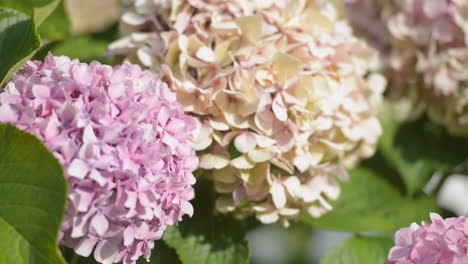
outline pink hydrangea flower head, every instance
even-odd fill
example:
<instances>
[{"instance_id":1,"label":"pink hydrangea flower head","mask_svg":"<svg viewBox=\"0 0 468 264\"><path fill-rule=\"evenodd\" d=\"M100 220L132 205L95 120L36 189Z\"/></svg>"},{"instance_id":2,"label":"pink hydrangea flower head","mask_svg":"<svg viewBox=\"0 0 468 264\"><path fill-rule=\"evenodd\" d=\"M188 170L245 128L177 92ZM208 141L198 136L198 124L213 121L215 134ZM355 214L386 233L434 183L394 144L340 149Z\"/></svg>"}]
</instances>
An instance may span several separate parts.
<instances>
[{"instance_id":1,"label":"pink hydrangea flower head","mask_svg":"<svg viewBox=\"0 0 468 264\"><path fill-rule=\"evenodd\" d=\"M173 1L168 5L148 0L133 1L121 19L122 29L127 35L110 46L110 53L125 56L127 60L138 61L152 71L162 71L186 111L195 116L197 126L192 144L199 153L202 173L213 180L215 190L220 194L215 207L222 212L236 211L247 214L255 214L262 223L280 222L287 226L290 220L299 219L305 211L317 217L332 209L328 200L338 199L340 189L337 181L346 179L347 175L342 166L352 166L360 160L373 155L381 130L376 115L385 82L384 78L371 72L378 64L376 53L354 36L349 25L339 18L337 10L328 0L284 0L278 1L265 0L243 1L183 0ZM141 12L139 7L143 2L152 7L152 13Z\"/></svg>"},{"instance_id":2,"label":"pink hydrangea flower head","mask_svg":"<svg viewBox=\"0 0 468 264\"><path fill-rule=\"evenodd\" d=\"M30 61L16 74L0 96L0 122L10 123L39 137L62 164L69 184L68 205L60 236L61 243L74 249L78 255L89 256L94 251L94 258L101 263L116 263L122 261L126 264L135 263L142 256L149 259L155 240L160 239L167 225L173 225L181 221L183 215L193 215L193 208L189 202L194 196L192 185L196 182L192 173L198 165L198 159L188 141L195 127L195 121L185 114L175 95L166 84L151 74L142 71L139 66L128 64L112 67L95 62L87 64L64 57L55 57L49 54L44 62Z\"/></svg>"},{"instance_id":3,"label":"pink hydrangea flower head","mask_svg":"<svg viewBox=\"0 0 468 264\"><path fill-rule=\"evenodd\" d=\"M390 250L386 264L397 264L401 263L418 264L432 263L443 264L459 264L468 263L468 218L465 216L454 218L450 218L444 219L437 214L431 212L430 216L433 223L427 223L423 222L421 226L414 223L408 228L401 228L395 235L395 241L396 245Z\"/></svg>"}]
</instances>

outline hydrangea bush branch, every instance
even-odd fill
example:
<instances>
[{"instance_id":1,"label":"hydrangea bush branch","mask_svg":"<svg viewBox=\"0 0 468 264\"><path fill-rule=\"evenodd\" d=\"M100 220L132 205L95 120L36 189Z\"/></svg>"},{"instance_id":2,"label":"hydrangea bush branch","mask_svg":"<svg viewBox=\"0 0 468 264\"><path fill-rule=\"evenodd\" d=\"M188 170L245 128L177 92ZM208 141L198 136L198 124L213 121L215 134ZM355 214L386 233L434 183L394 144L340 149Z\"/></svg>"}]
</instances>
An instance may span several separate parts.
<instances>
[{"instance_id":1,"label":"hydrangea bush branch","mask_svg":"<svg viewBox=\"0 0 468 264\"><path fill-rule=\"evenodd\" d=\"M342 166L352 166L361 159L372 155L381 132L376 116L385 83L383 76L372 73L379 65L377 54L355 37L346 21L340 19L333 5L327 1L306 1L302 0L282 1L218 1L198 0L162 1L137 0L128 2L128 8L121 18L121 28L125 36L110 46L110 54L123 56L129 61L141 64L155 72L161 72L185 108L196 120L196 131L192 144L199 154L202 173L213 180L216 191L221 194L216 203L219 212L237 211L246 214L254 213L262 223L280 222L287 226L290 219L297 219L306 211L317 218L332 208L326 200L338 198L340 191L336 179L345 180L349 177Z\"/></svg>"},{"instance_id":2,"label":"hydrangea bush branch","mask_svg":"<svg viewBox=\"0 0 468 264\"><path fill-rule=\"evenodd\" d=\"M189 201L193 198L195 178L191 173L198 167L198 159L188 140L195 128L195 121L184 113L182 106L175 101L176 97L166 84L151 74L143 72L139 66L129 64L113 67L94 62L88 65L65 57L55 57L49 54L44 62L30 61L16 74L0 96L0 122L10 123L39 137L64 167L69 184L68 207L59 237L60 243L72 248L80 256L89 256L94 251L94 258L101 263L135 263L143 255L148 261L155 241L161 238L167 225L176 225L184 215L193 215L193 208Z\"/></svg>"}]
</instances>

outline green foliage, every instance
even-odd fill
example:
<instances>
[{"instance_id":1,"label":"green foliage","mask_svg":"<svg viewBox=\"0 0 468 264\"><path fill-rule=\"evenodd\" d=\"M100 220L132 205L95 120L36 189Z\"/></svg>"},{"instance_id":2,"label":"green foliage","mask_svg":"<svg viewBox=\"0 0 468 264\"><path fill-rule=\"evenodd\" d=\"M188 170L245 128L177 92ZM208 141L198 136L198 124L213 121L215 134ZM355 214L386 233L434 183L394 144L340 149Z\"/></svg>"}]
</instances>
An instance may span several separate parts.
<instances>
[{"instance_id":1,"label":"green foliage","mask_svg":"<svg viewBox=\"0 0 468 264\"><path fill-rule=\"evenodd\" d=\"M393 232L401 227L408 226L413 222L419 222L423 220L427 220L430 212L437 210L435 203L431 198L423 197L413 200L404 197L391 185L373 171L368 169L361 168L350 171L350 179L347 183L342 183L342 194L338 200L331 202L333 210L320 218L316 219L308 215L304 216L303 221L319 228L341 231L362 232L370 231Z\"/></svg>"},{"instance_id":2,"label":"green foliage","mask_svg":"<svg viewBox=\"0 0 468 264\"><path fill-rule=\"evenodd\" d=\"M384 263L387 258L389 250L393 246L393 242L390 238L376 237L363 237L355 235L344 242L330 252L319 264L371 264Z\"/></svg>"},{"instance_id":3,"label":"green foliage","mask_svg":"<svg viewBox=\"0 0 468 264\"><path fill-rule=\"evenodd\" d=\"M53 156L42 144L38 139L9 125L0 124L0 245L0 264L20 264L24 263L47 264L54 264L65 263L57 248L57 237L65 210L66 200L66 183L61 166Z\"/></svg>"},{"instance_id":4,"label":"green foliage","mask_svg":"<svg viewBox=\"0 0 468 264\"><path fill-rule=\"evenodd\" d=\"M49 51L53 53L56 56L68 56L74 59L78 59L82 62L88 63L94 60L100 61L101 63L108 64L112 64L112 58L106 58L103 56L111 42L117 38L118 34L117 27L112 27L107 30L96 34L75 36L67 38L62 41L52 43L39 51L35 58L42 60Z\"/></svg>"},{"instance_id":5,"label":"green foliage","mask_svg":"<svg viewBox=\"0 0 468 264\"><path fill-rule=\"evenodd\" d=\"M0 59L1 63L0 68L0 86L3 86L13 73L20 69L25 62L32 57L35 52L41 47L41 42L37 32L37 28L54 10L59 4L59 0L50 1L47 5L36 8L29 7L28 12L22 7L23 12L15 9L8 8L8 6L13 7L15 2L15 6L24 2L15 0L0 0Z\"/></svg>"},{"instance_id":6,"label":"green foliage","mask_svg":"<svg viewBox=\"0 0 468 264\"><path fill-rule=\"evenodd\" d=\"M63 1L57 0L0 0L0 6L17 10L31 17L35 14L34 20L37 26L39 26L39 34L43 39L52 40L57 40L62 39L69 34L70 27ZM48 8L49 5L54 5L52 14Z\"/></svg>"},{"instance_id":7,"label":"green foliage","mask_svg":"<svg viewBox=\"0 0 468 264\"><path fill-rule=\"evenodd\" d=\"M192 219L186 219L177 227L171 227L166 230L163 239L170 247L174 248L183 264L238 264L249 263L249 253L247 243L244 238L245 234L244 222L240 222L228 215L213 215L213 208L215 196L212 185L200 181L197 185L197 195L194 201L195 213Z\"/></svg>"},{"instance_id":8,"label":"green foliage","mask_svg":"<svg viewBox=\"0 0 468 264\"><path fill-rule=\"evenodd\" d=\"M140 264L180 264L182 263L179 259L174 249L169 247L164 241L160 240L156 241L154 250L153 250L151 258L149 263L144 259L140 259L137 263Z\"/></svg>"},{"instance_id":9,"label":"green foliage","mask_svg":"<svg viewBox=\"0 0 468 264\"><path fill-rule=\"evenodd\" d=\"M435 172L440 172L449 173L457 166L463 163L466 159L468 155L468 142L466 139L450 136L443 127L437 125L425 118L422 118L414 122L406 123L399 122L393 118L390 107L387 107L386 111L382 114L381 119L384 133L381 139L379 147L388 162L394 169L398 171L405 184L407 195L412 196L422 189L430 178Z\"/></svg>"}]
</instances>

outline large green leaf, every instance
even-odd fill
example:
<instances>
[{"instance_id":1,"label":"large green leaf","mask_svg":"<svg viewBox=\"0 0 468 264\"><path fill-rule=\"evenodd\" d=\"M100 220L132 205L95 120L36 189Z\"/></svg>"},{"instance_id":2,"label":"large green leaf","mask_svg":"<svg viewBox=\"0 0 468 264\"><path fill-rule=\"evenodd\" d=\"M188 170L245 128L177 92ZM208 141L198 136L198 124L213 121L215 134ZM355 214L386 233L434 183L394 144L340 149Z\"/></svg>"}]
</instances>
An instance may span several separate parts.
<instances>
[{"instance_id":1,"label":"large green leaf","mask_svg":"<svg viewBox=\"0 0 468 264\"><path fill-rule=\"evenodd\" d=\"M402 123L395 120L390 107L387 107L381 116L381 121L384 133L379 144L380 150L387 160L399 173L405 183L406 189L408 196L412 196L422 189L430 178L436 172L449 172L465 161L468 156L468 142L466 139L455 137L448 135L444 128L437 125L425 118L422 118L414 122L406 123Z\"/></svg>"},{"instance_id":2,"label":"large green leaf","mask_svg":"<svg viewBox=\"0 0 468 264\"><path fill-rule=\"evenodd\" d=\"M17 10L31 17L35 14L34 19L36 24L39 28L39 34L43 39L54 40L62 39L69 34L70 27L68 18L64 6L63 1L59 0L0 0L0 6Z\"/></svg>"},{"instance_id":3,"label":"large green leaf","mask_svg":"<svg viewBox=\"0 0 468 264\"><path fill-rule=\"evenodd\" d=\"M0 84L0 88L11 76L11 75L21 68L24 63L40 48L41 44L37 31L37 27L38 23L43 22L48 15L50 15L59 3L59 0L55 0L47 5L39 8L34 8L31 15L14 9L3 7L8 2L0 2Z\"/></svg>"},{"instance_id":4,"label":"large green leaf","mask_svg":"<svg viewBox=\"0 0 468 264\"><path fill-rule=\"evenodd\" d=\"M170 247L174 248L183 264L238 264L249 263L249 253L247 243L245 239L245 230L243 224L229 215L213 215L213 208L214 196L212 185L200 181L197 185L197 195L194 203L195 213L192 219L186 219L177 227L171 227L166 230L163 239Z\"/></svg>"},{"instance_id":5,"label":"large green leaf","mask_svg":"<svg viewBox=\"0 0 468 264\"><path fill-rule=\"evenodd\" d=\"M392 240L388 238L378 237L369 237L353 236L332 250L319 264L380 264L386 261L389 251L393 244Z\"/></svg>"},{"instance_id":6,"label":"large green leaf","mask_svg":"<svg viewBox=\"0 0 468 264\"><path fill-rule=\"evenodd\" d=\"M356 169L350 171L350 179L348 182L341 184L342 190L342 194L338 200L331 202L334 210L317 219L305 214L303 221L319 228L341 231L361 232L370 231L393 232L401 227L408 226L413 222L419 222L423 220L427 220L430 212L437 211L435 203L431 198L423 197L413 200L408 199L404 197L392 186L384 179L375 174L372 170L360 168Z\"/></svg>"},{"instance_id":7,"label":"large green leaf","mask_svg":"<svg viewBox=\"0 0 468 264\"><path fill-rule=\"evenodd\" d=\"M52 264L65 263L59 253L57 246L57 238L63 216L65 212L67 184L61 166L51 153L44 147L40 141L33 136L8 125L0 124L0 249L0 264L24 264L28 263L41 264Z\"/></svg>"}]
</instances>

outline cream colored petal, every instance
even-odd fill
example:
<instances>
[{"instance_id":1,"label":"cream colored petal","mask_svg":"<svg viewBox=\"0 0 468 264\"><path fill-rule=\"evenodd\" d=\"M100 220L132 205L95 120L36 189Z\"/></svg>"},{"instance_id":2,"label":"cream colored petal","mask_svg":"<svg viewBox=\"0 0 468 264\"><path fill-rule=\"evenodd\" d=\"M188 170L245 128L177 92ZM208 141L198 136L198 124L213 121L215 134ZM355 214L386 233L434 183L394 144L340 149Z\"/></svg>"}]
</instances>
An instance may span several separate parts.
<instances>
[{"instance_id":1,"label":"cream colored petal","mask_svg":"<svg viewBox=\"0 0 468 264\"><path fill-rule=\"evenodd\" d=\"M320 142L331 148L336 151L344 151L345 149L345 145L342 143L336 143L329 140L323 139L319 139Z\"/></svg>"},{"instance_id":2,"label":"cream colored petal","mask_svg":"<svg viewBox=\"0 0 468 264\"><path fill-rule=\"evenodd\" d=\"M157 61L155 57L152 53L152 51L150 48L146 47L143 47L137 50L137 54L138 58L144 66L148 67L152 67L153 64L157 63Z\"/></svg>"},{"instance_id":3,"label":"cream colored petal","mask_svg":"<svg viewBox=\"0 0 468 264\"><path fill-rule=\"evenodd\" d=\"M320 203L325 209L329 211L333 209L331 205L327 202L325 198L320 195L319 195L318 199Z\"/></svg>"},{"instance_id":4,"label":"cream colored petal","mask_svg":"<svg viewBox=\"0 0 468 264\"><path fill-rule=\"evenodd\" d=\"M240 30L243 37L252 43L254 43L262 37L263 29L263 24L264 22L261 16L257 15L253 15L255 16L246 16L238 18L235 22Z\"/></svg>"},{"instance_id":5,"label":"cream colored petal","mask_svg":"<svg viewBox=\"0 0 468 264\"><path fill-rule=\"evenodd\" d=\"M229 126L224 119L223 119L219 117L214 117L209 120L210 124L213 128L214 129L220 131L228 131L230 127Z\"/></svg>"},{"instance_id":6,"label":"cream colored petal","mask_svg":"<svg viewBox=\"0 0 468 264\"><path fill-rule=\"evenodd\" d=\"M216 191L216 192L224 194L231 194L238 188L239 184L237 183L230 183L214 182L214 187Z\"/></svg>"},{"instance_id":7,"label":"cream colored petal","mask_svg":"<svg viewBox=\"0 0 468 264\"><path fill-rule=\"evenodd\" d=\"M319 198L320 192L319 188L318 188L314 186L306 186L302 185L299 191L299 192L304 202L308 203L317 201Z\"/></svg>"},{"instance_id":8,"label":"cream colored petal","mask_svg":"<svg viewBox=\"0 0 468 264\"><path fill-rule=\"evenodd\" d=\"M249 187L262 185L265 181L269 172L270 166L269 168L269 163L265 162L264 163L260 163L255 165L256 166L252 169L246 170L240 170L240 177L248 186Z\"/></svg>"},{"instance_id":9,"label":"cream colored petal","mask_svg":"<svg viewBox=\"0 0 468 264\"><path fill-rule=\"evenodd\" d=\"M290 162L283 158L279 157L274 157L270 162L274 165L282 169L291 174L295 173L294 172L294 168Z\"/></svg>"},{"instance_id":10,"label":"cream colored petal","mask_svg":"<svg viewBox=\"0 0 468 264\"><path fill-rule=\"evenodd\" d=\"M283 185L278 181L274 181L270 189L270 193L272 197L273 202L277 209L285 207L287 200L286 193Z\"/></svg>"},{"instance_id":11,"label":"cream colored petal","mask_svg":"<svg viewBox=\"0 0 468 264\"><path fill-rule=\"evenodd\" d=\"M256 138L254 134L252 133L247 132L243 132L235 138L234 143L235 146L238 151L242 153L247 153L254 149L256 146Z\"/></svg>"},{"instance_id":12,"label":"cream colored petal","mask_svg":"<svg viewBox=\"0 0 468 264\"><path fill-rule=\"evenodd\" d=\"M205 62L211 63L215 63L217 61L216 56L212 49L209 48L205 46L202 47L197 50L196 55L196 57L201 60Z\"/></svg>"},{"instance_id":13,"label":"cream colored petal","mask_svg":"<svg viewBox=\"0 0 468 264\"><path fill-rule=\"evenodd\" d=\"M259 104L257 109L257 113L255 116L255 123L259 129L260 129L268 135L271 135L273 130L273 123L275 118L273 113L270 108L272 101L271 97L269 94L265 94L261 96Z\"/></svg>"},{"instance_id":14,"label":"cream colored petal","mask_svg":"<svg viewBox=\"0 0 468 264\"><path fill-rule=\"evenodd\" d=\"M256 163L251 160L245 155L242 155L238 157L232 160L231 160L230 164L234 167L238 169L243 169L243 170L247 169L251 169L254 167Z\"/></svg>"},{"instance_id":15,"label":"cream colored petal","mask_svg":"<svg viewBox=\"0 0 468 264\"><path fill-rule=\"evenodd\" d=\"M144 24L147 20L148 19L144 16L142 16L134 12L128 11L122 15L121 20L125 23L129 25L133 25L135 26Z\"/></svg>"},{"instance_id":16,"label":"cream colored petal","mask_svg":"<svg viewBox=\"0 0 468 264\"><path fill-rule=\"evenodd\" d=\"M292 217L297 216L300 214L301 210L296 208L280 208L282 209L278 209L279 214L282 216Z\"/></svg>"},{"instance_id":17,"label":"cream colored petal","mask_svg":"<svg viewBox=\"0 0 468 264\"><path fill-rule=\"evenodd\" d=\"M298 155L295 157L294 158L293 163L296 168L301 172L305 172L310 166L310 162L307 156L307 154L303 153L302 155Z\"/></svg>"},{"instance_id":18,"label":"cream colored petal","mask_svg":"<svg viewBox=\"0 0 468 264\"><path fill-rule=\"evenodd\" d=\"M270 205L269 207L266 203L260 203L262 204L255 205L253 206L253 210L256 212L261 212L259 213L265 212L270 209Z\"/></svg>"},{"instance_id":19,"label":"cream colored petal","mask_svg":"<svg viewBox=\"0 0 468 264\"><path fill-rule=\"evenodd\" d=\"M257 218L261 223L266 224L271 224L276 222L279 220L279 216L277 211L268 211L266 212L257 212L256 215Z\"/></svg>"},{"instance_id":20,"label":"cream colored petal","mask_svg":"<svg viewBox=\"0 0 468 264\"><path fill-rule=\"evenodd\" d=\"M239 171L231 166L227 166L222 169L213 171L213 179L214 181L218 181L224 183L230 184L238 182L240 182L239 173Z\"/></svg>"},{"instance_id":21,"label":"cream colored petal","mask_svg":"<svg viewBox=\"0 0 468 264\"><path fill-rule=\"evenodd\" d=\"M268 161L273 158L276 154L276 153L274 150L274 148L268 148L264 149L259 148L255 148L248 153L248 157L254 162L258 163Z\"/></svg>"},{"instance_id":22,"label":"cream colored petal","mask_svg":"<svg viewBox=\"0 0 468 264\"><path fill-rule=\"evenodd\" d=\"M291 196L297 198L301 196L301 190L302 192L301 183L298 177L296 176L289 176L291 177L287 177L283 182L283 184L288 192Z\"/></svg>"},{"instance_id":23,"label":"cream colored petal","mask_svg":"<svg viewBox=\"0 0 468 264\"><path fill-rule=\"evenodd\" d=\"M203 155L202 156L201 154L199 167L203 169L221 169L225 167L229 164L230 161L229 156L221 154L209 153Z\"/></svg>"},{"instance_id":24,"label":"cream colored petal","mask_svg":"<svg viewBox=\"0 0 468 264\"><path fill-rule=\"evenodd\" d=\"M221 146L229 146L233 139L239 135L239 134L243 132L240 131L233 131L226 133L223 137Z\"/></svg>"},{"instance_id":25,"label":"cream colored petal","mask_svg":"<svg viewBox=\"0 0 468 264\"><path fill-rule=\"evenodd\" d=\"M230 46L231 48L232 41L228 40L229 41L224 41L216 45L214 52L217 61L220 62L221 66L225 66L229 63L231 62L229 55L228 57L228 53L230 50Z\"/></svg>"},{"instance_id":26,"label":"cream colored petal","mask_svg":"<svg viewBox=\"0 0 468 264\"><path fill-rule=\"evenodd\" d=\"M263 148L267 148L275 144L275 141L272 139L268 137L262 135L256 134L255 133L256 141L259 147Z\"/></svg>"},{"instance_id":27,"label":"cream colored petal","mask_svg":"<svg viewBox=\"0 0 468 264\"><path fill-rule=\"evenodd\" d=\"M328 212L328 210L322 207L316 205L312 205L307 208L308 213L313 217L318 218L322 216L323 215Z\"/></svg>"},{"instance_id":28,"label":"cream colored petal","mask_svg":"<svg viewBox=\"0 0 468 264\"><path fill-rule=\"evenodd\" d=\"M284 81L288 78L295 76L296 76L300 73L301 69L301 62L296 58L292 56L283 53L279 53L275 55L272 66L275 74L279 80Z\"/></svg>"},{"instance_id":29,"label":"cream colored petal","mask_svg":"<svg viewBox=\"0 0 468 264\"><path fill-rule=\"evenodd\" d=\"M289 118L288 117L287 109L281 96L281 95L278 94L273 101L272 105L272 109L276 117L281 121L285 121Z\"/></svg>"}]
</instances>

